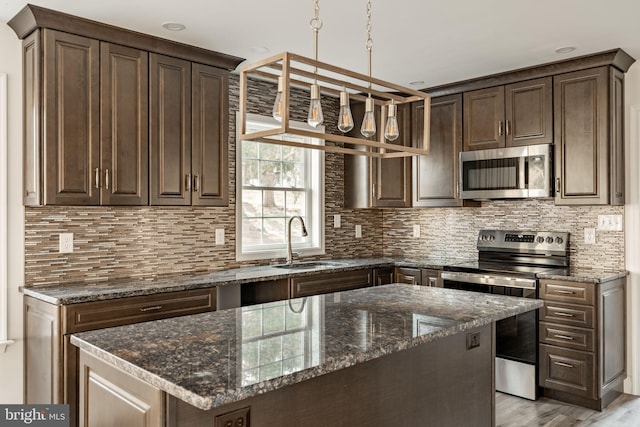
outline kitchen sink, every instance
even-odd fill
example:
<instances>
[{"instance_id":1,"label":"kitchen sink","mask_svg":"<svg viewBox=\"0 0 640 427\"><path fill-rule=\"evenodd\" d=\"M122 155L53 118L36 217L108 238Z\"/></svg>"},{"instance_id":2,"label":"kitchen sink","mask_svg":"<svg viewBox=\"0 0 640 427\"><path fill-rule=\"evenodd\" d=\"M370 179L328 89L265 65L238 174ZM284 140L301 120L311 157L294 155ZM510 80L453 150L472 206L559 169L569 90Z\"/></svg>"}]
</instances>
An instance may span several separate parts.
<instances>
[{"instance_id":1,"label":"kitchen sink","mask_svg":"<svg viewBox=\"0 0 640 427\"><path fill-rule=\"evenodd\" d=\"M344 263L329 261L311 261L307 262L299 262L290 264L286 264L272 265L276 268L289 269L307 269L311 268L332 267L339 267L347 265Z\"/></svg>"}]
</instances>

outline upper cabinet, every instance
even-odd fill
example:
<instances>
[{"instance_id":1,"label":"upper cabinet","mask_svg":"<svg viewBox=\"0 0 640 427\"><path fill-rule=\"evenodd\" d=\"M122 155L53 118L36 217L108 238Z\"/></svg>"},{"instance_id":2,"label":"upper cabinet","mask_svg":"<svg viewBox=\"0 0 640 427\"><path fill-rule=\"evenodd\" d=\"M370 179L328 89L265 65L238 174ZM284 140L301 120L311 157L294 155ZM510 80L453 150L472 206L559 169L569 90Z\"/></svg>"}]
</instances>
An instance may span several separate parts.
<instances>
[{"instance_id":1,"label":"upper cabinet","mask_svg":"<svg viewBox=\"0 0 640 427\"><path fill-rule=\"evenodd\" d=\"M512 84L464 92L464 151L548 143L553 143L553 111L552 82L551 76Z\"/></svg>"},{"instance_id":2,"label":"upper cabinet","mask_svg":"<svg viewBox=\"0 0 640 427\"><path fill-rule=\"evenodd\" d=\"M562 74L554 77L555 119L555 155L556 191L555 202L559 205L624 205L624 124L623 73L612 67L604 66L596 68Z\"/></svg>"},{"instance_id":3,"label":"upper cabinet","mask_svg":"<svg viewBox=\"0 0 640 427\"><path fill-rule=\"evenodd\" d=\"M106 25L31 5L27 6L8 23L23 41L24 155L23 199L25 205L189 205L224 206L228 204L228 140L228 71L234 69L242 59Z\"/></svg>"},{"instance_id":4,"label":"upper cabinet","mask_svg":"<svg viewBox=\"0 0 640 427\"><path fill-rule=\"evenodd\" d=\"M412 192L413 196L412 207L442 207L470 205L477 205L477 202L459 200L459 182L458 165L459 154L462 148L462 94L432 98L431 102L430 145L430 155L412 157L413 181ZM421 103L412 105L412 130L411 134L414 146L422 146L422 133L424 116L423 111L424 105Z\"/></svg>"}]
</instances>

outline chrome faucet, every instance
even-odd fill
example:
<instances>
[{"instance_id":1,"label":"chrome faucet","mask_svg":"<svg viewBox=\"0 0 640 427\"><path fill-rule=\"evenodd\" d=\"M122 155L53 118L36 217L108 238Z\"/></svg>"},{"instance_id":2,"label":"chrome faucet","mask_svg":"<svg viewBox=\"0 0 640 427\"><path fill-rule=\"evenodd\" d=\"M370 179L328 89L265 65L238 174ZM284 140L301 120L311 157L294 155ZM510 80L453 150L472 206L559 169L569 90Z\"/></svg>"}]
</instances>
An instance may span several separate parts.
<instances>
[{"instance_id":1,"label":"chrome faucet","mask_svg":"<svg viewBox=\"0 0 640 427\"><path fill-rule=\"evenodd\" d=\"M291 227L292 221L296 218L300 220L302 231L302 236L306 237L308 235L303 218L300 216L293 216L288 220L287 233L287 253L286 264L291 265L293 262L293 258L291 238Z\"/></svg>"}]
</instances>

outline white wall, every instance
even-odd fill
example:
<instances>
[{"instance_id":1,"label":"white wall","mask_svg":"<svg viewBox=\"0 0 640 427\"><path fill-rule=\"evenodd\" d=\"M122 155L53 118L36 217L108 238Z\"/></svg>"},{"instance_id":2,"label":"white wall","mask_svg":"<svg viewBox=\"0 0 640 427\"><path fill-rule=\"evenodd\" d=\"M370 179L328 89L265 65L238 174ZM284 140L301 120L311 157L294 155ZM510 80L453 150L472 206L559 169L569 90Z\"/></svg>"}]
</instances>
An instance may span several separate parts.
<instances>
[{"instance_id":1,"label":"white wall","mask_svg":"<svg viewBox=\"0 0 640 427\"><path fill-rule=\"evenodd\" d=\"M628 378L625 384L625 392L640 395L640 175L639 170L640 160L640 65L637 61L625 75L626 165L626 183L625 228L625 249L626 267L630 274L627 286L627 341L628 345L627 358L627 366Z\"/></svg>"},{"instance_id":2,"label":"white wall","mask_svg":"<svg viewBox=\"0 0 640 427\"><path fill-rule=\"evenodd\" d=\"M23 403L23 398L22 297L17 288L23 284L24 272L24 210L21 199L22 179L22 120L21 43L11 29L3 23L0 24L0 72L8 73L8 204L8 235L0 238L7 238L8 256L8 283L9 339L15 340L0 357L0 403Z\"/></svg>"}]
</instances>

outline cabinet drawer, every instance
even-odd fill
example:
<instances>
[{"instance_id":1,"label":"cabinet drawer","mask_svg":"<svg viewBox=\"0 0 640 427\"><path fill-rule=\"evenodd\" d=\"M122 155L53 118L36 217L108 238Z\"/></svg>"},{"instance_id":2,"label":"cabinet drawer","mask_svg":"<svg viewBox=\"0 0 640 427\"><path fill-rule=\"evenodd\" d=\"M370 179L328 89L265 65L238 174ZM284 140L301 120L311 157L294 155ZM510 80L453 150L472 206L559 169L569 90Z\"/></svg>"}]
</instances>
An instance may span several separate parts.
<instances>
[{"instance_id":1,"label":"cabinet drawer","mask_svg":"<svg viewBox=\"0 0 640 427\"><path fill-rule=\"evenodd\" d=\"M594 331L591 329L585 329L555 324L551 324L544 322L540 322L539 335L539 341L548 344L585 351L594 351Z\"/></svg>"},{"instance_id":2,"label":"cabinet drawer","mask_svg":"<svg viewBox=\"0 0 640 427\"><path fill-rule=\"evenodd\" d=\"M540 385L543 387L571 393L580 396L593 399L597 398L596 393L596 376L594 362L594 353L584 352L557 347L544 344L540 344Z\"/></svg>"},{"instance_id":3,"label":"cabinet drawer","mask_svg":"<svg viewBox=\"0 0 640 427\"><path fill-rule=\"evenodd\" d=\"M294 298L348 290L371 286L372 282L372 269L350 271L324 274L301 277L295 277L290 279L291 289L291 297Z\"/></svg>"},{"instance_id":4,"label":"cabinet drawer","mask_svg":"<svg viewBox=\"0 0 640 427\"><path fill-rule=\"evenodd\" d=\"M433 269L421 269L421 284L424 286L441 287L443 286L442 281L440 277L440 271Z\"/></svg>"},{"instance_id":5,"label":"cabinet drawer","mask_svg":"<svg viewBox=\"0 0 640 427\"><path fill-rule=\"evenodd\" d=\"M595 323L595 314L593 306L577 305L552 302L545 302L545 306L540 309L540 321L586 328L593 328Z\"/></svg>"},{"instance_id":6,"label":"cabinet drawer","mask_svg":"<svg viewBox=\"0 0 640 427\"><path fill-rule=\"evenodd\" d=\"M216 310L216 287L213 288L175 292L102 301L63 306L63 333L72 333L166 318Z\"/></svg>"},{"instance_id":7,"label":"cabinet drawer","mask_svg":"<svg viewBox=\"0 0 640 427\"><path fill-rule=\"evenodd\" d=\"M421 269L417 268L403 267L397 267L395 274L395 282L400 283L415 285L421 285L422 283L421 279L422 275Z\"/></svg>"},{"instance_id":8,"label":"cabinet drawer","mask_svg":"<svg viewBox=\"0 0 640 427\"><path fill-rule=\"evenodd\" d=\"M582 304L593 305L595 298L595 285L584 283L549 280L542 280L540 283L540 298L549 301L555 301Z\"/></svg>"}]
</instances>

